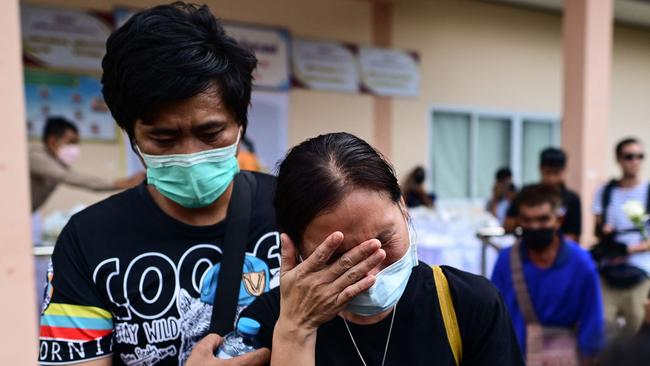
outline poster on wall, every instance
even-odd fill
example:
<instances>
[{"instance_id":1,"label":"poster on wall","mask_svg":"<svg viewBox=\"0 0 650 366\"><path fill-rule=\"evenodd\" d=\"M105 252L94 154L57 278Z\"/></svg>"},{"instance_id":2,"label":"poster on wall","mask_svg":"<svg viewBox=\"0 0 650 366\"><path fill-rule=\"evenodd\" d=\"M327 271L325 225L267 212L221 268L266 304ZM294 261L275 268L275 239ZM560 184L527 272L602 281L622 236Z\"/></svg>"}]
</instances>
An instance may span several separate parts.
<instances>
[{"instance_id":1,"label":"poster on wall","mask_svg":"<svg viewBox=\"0 0 650 366\"><path fill-rule=\"evenodd\" d=\"M289 32L280 28L266 27L233 23L225 23L224 28L229 35L236 39L239 44L253 51L257 57L258 63L253 75L254 77L254 86L258 88L276 90L288 90L290 85L289 70Z\"/></svg>"},{"instance_id":2,"label":"poster on wall","mask_svg":"<svg viewBox=\"0 0 650 366\"><path fill-rule=\"evenodd\" d=\"M417 55L413 53L398 50L372 47L360 47L358 57L362 90L369 93L384 96L418 96L420 85L419 60Z\"/></svg>"},{"instance_id":3,"label":"poster on wall","mask_svg":"<svg viewBox=\"0 0 650 366\"><path fill-rule=\"evenodd\" d=\"M103 99L100 80L96 76L56 72L40 69L25 69L25 90L28 133L31 138L41 138L45 122L48 117L59 116L72 120L77 126L82 139L112 141L116 140L116 125Z\"/></svg>"},{"instance_id":4,"label":"poster on wall","mask_svg":"<svg viewBox=\"0 0 650 366\"><path fill-rule=\"evenodd\" d=\"M21 26L24 62L26 66L73 71L90 72L101 72L101 61L105 52L105 43L112 30L112 16L107 13L25 5L21 5Z\"/></svg>"},{"instance_id":5,"label":"poster on wall","mask_svg":"<svg viewBox=\"0 0 650 366\"><path fill-rule=\"evenodd\" d=\"M256 154L265 171L272 173L273 172L277 162L283 158L288 148L288 126L289 94L285 92L276 92L256 90L253 94L248 116L249 121L246 136L254 145Z\"/></svg>"},{"instance_id":6,"label":"poster on wall","mask_svg":"<svg viewBox=\"0 0 650 366\"><path fill-rule=\"evenodd\" d=\"M302 39L294 39L292 43L292 79L295 86L313 89L333 91L354 92L359 92L359 78L355 50L353 46L337 42L317 41Z\"/></svg>"}]
</instances>

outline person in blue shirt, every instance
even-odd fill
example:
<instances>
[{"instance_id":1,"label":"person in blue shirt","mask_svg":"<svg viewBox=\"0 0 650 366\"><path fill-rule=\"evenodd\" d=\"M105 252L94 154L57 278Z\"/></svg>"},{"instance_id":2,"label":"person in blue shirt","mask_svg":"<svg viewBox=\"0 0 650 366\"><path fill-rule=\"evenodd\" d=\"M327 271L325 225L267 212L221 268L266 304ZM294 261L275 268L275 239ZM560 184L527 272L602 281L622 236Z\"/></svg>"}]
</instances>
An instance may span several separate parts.
<instances>
[{"instance_id":1,"label":"person in blue shirt","mask_svg":"<svg viewBox=\"0 0 650 366\"><path fill-rule=\"evenodd\" d=\"M502 250L495 265L492 280L500 291L509 310L521 349L526 355L526 321L516 292L512 266L511 250L519 250L524 281L535 314L541 326L573 329L582 365L589 365L603 346L604 334L604 323L603 306L596 267L587 251L583 250L577 243L564 237L559 230L562 224L561 198L555 190L539 185L524 188L520 194L518 200L518 223L522 230L521 240L515 246Z\"/></svg>"}]
</instances>

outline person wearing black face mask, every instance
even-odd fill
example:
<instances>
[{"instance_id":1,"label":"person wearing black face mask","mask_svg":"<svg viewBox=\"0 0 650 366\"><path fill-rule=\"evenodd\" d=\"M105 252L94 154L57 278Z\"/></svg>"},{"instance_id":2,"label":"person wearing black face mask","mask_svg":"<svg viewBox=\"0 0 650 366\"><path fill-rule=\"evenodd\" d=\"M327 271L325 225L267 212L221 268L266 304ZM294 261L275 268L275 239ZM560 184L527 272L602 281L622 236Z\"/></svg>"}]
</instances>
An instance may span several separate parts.
<instances>
[{"instance_id":1,"label":"person wearing black face mask","mask_svg":"<svg viewBox=\"0 0 650 366\"><path fill-rule=\"evenodd\" d=\"M556 190L543 185L534 185L523 189L517 198L518 224L521 229L521 237L515 245L501 251L492 275L492 281L499 289L508 307L519 342L526 355L528 365L554 364L571 365L590 365L603 345L604 333L603 306L597 270L589 254L576 243L562 235L560 229L562 224L561 199Z\"/></svg>"}]
</instances>

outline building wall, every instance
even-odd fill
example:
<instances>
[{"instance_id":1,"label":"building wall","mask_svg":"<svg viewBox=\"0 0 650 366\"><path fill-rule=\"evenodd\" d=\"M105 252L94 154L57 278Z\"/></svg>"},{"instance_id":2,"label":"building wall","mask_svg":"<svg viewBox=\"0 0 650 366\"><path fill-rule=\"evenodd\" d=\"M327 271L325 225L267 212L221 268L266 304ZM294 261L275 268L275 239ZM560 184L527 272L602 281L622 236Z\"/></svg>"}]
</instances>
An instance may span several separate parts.
<instances>
[{"instance_id":1,"label":"building wall","mask_svg":"<svg viewBox=\"0 0 650 366\"><path fill-rule=\"evenodd\" d=\"M393 5L392 43L394 47L419 51L422 64L422 94L416 98L397 98L392 100L392 159L401 177L416 164L427 164L429 109L434 105L475 107L520 112L562 114L562 24L560 15L477 1L461 0L398 0ZM293 35L368 44L372 41L372 2L357 0L236 0L212 0L206 1L220 18L280 26L289 29ZM609 136L611 144L624 135L637 135L650 142L650 102L650 31L617 26L615 30L612 79L613 91ZM289 141L291 145L320 133L344 130L354 133L373 142L373 98L367 95L323 92L295 89L290 92ZM118 178L125 170L119 158L121 147L116 144L84 144L82 158L77 167L81 170ZM29 3L106 10L118 5L145 7L160 1L125 0L30 0ZM70 207L78 202L89 203L106 196L61 188L45 206L45 211ZM607 163L611 174L616 172L613 159ZM646 171L650 171L650 165L646 161Z\"/></svg>"},{"instance_id":2,"label":"building wall","mask_svg":"<svg viewBox=\"0 0 650 366\"><path fill-rule=\"evenodd\" d=\"M619 140L628 136L636 136L645 142L646 146L650 146L650 30L625 27L616 27L614 33L612 83L612 104L609 131L610 146L607 147L611 153L611 158L607 162L610 174L617 174L618 170L614 161L614 144ZM646 159L644 166L645 177L650 176L650 159Z\"/></svg>"},{"instance_id":3,"label":"building wall","mask_svg":"<svg viewBox=\"0 0 650 366\"><path fill-rule=\"evenodd\" d=\"M420 97L414 100L399 100L394 102L393 125L393 142L394 160L402 174L416 165L427 163L429 109L434 105L469 107L538 113L560 114L562 82L561 75L561 18L555 15L472 1L412 1L397 2L395 13L394 46L419 50L422 63L422 88Z\"/></svg>"},{"instance_id":4,"label":"building wall","mask_svg":"<svg viewBox=\"0 0 650 366\"><path fill-rule=\"evenodd\" d=\"M405 0L396 2L394 16L393 46L416 50L420 53L422 64L422 89L419 98L393 101L393 159L401 177L415 165L427 163L428 139L427 131L428 113L431 105L449 105L562 115L562 22L561 15L475 1L441 0ZM634 135L650 142L650 51L650 30L616 25L614 35L612 81L613 87L609 134L610 144L602 148L613 150L614 143L623 136ZM606 162L610 174L617 174L614 158ZM646 161L644 170L650 173L650 162Z\"/></svg>"}]
</instances>

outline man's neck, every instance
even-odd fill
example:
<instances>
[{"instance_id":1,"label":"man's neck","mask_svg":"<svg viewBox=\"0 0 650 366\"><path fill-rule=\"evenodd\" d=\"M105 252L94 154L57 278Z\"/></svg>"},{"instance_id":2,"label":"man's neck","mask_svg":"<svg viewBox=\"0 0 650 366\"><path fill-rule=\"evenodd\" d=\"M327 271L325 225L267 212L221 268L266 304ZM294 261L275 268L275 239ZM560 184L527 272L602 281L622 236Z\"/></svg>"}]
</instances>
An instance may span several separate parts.
<instances>
[{"instance_id":1,"label":"man's neck","mask_svg":"<svg viewBox=\"0 0 650 366\"><path fill-rule=\"evenodd\" d=\"M556 260L559 250L561 241L557 234L550 245L542 250L537 251L529 249L527 251L530 259L532 263L538 267L543 269L550 268Z\"/></svg>"},{"instance_id":2,"label":"man's neck","mask_svg":"<svg viewBox=\"0 0 650 366\"><path fill-rule=\"evenodd\" d=\"M620 187L629 188L629 187L633 187L639 184L640 182L638 175L628 175L624 174L619 184Z\"/></svg>"},{"instance_id":3,"label":"man's neck","mask_svg":"<svg viewBox=\"0 0 650 366\"><path fill-rule=\"evenodd\" d=\"M194 226L209 226L218 223L226 218L228 206L232 195L233 183L231 183L224 193L214 202L206 207L198 208L188 208L184 207L162 195L154 186L148 184L147 188L155 203L160 207L163 212L177 220L186 224Z\"/></svg>"}]
</instances>

